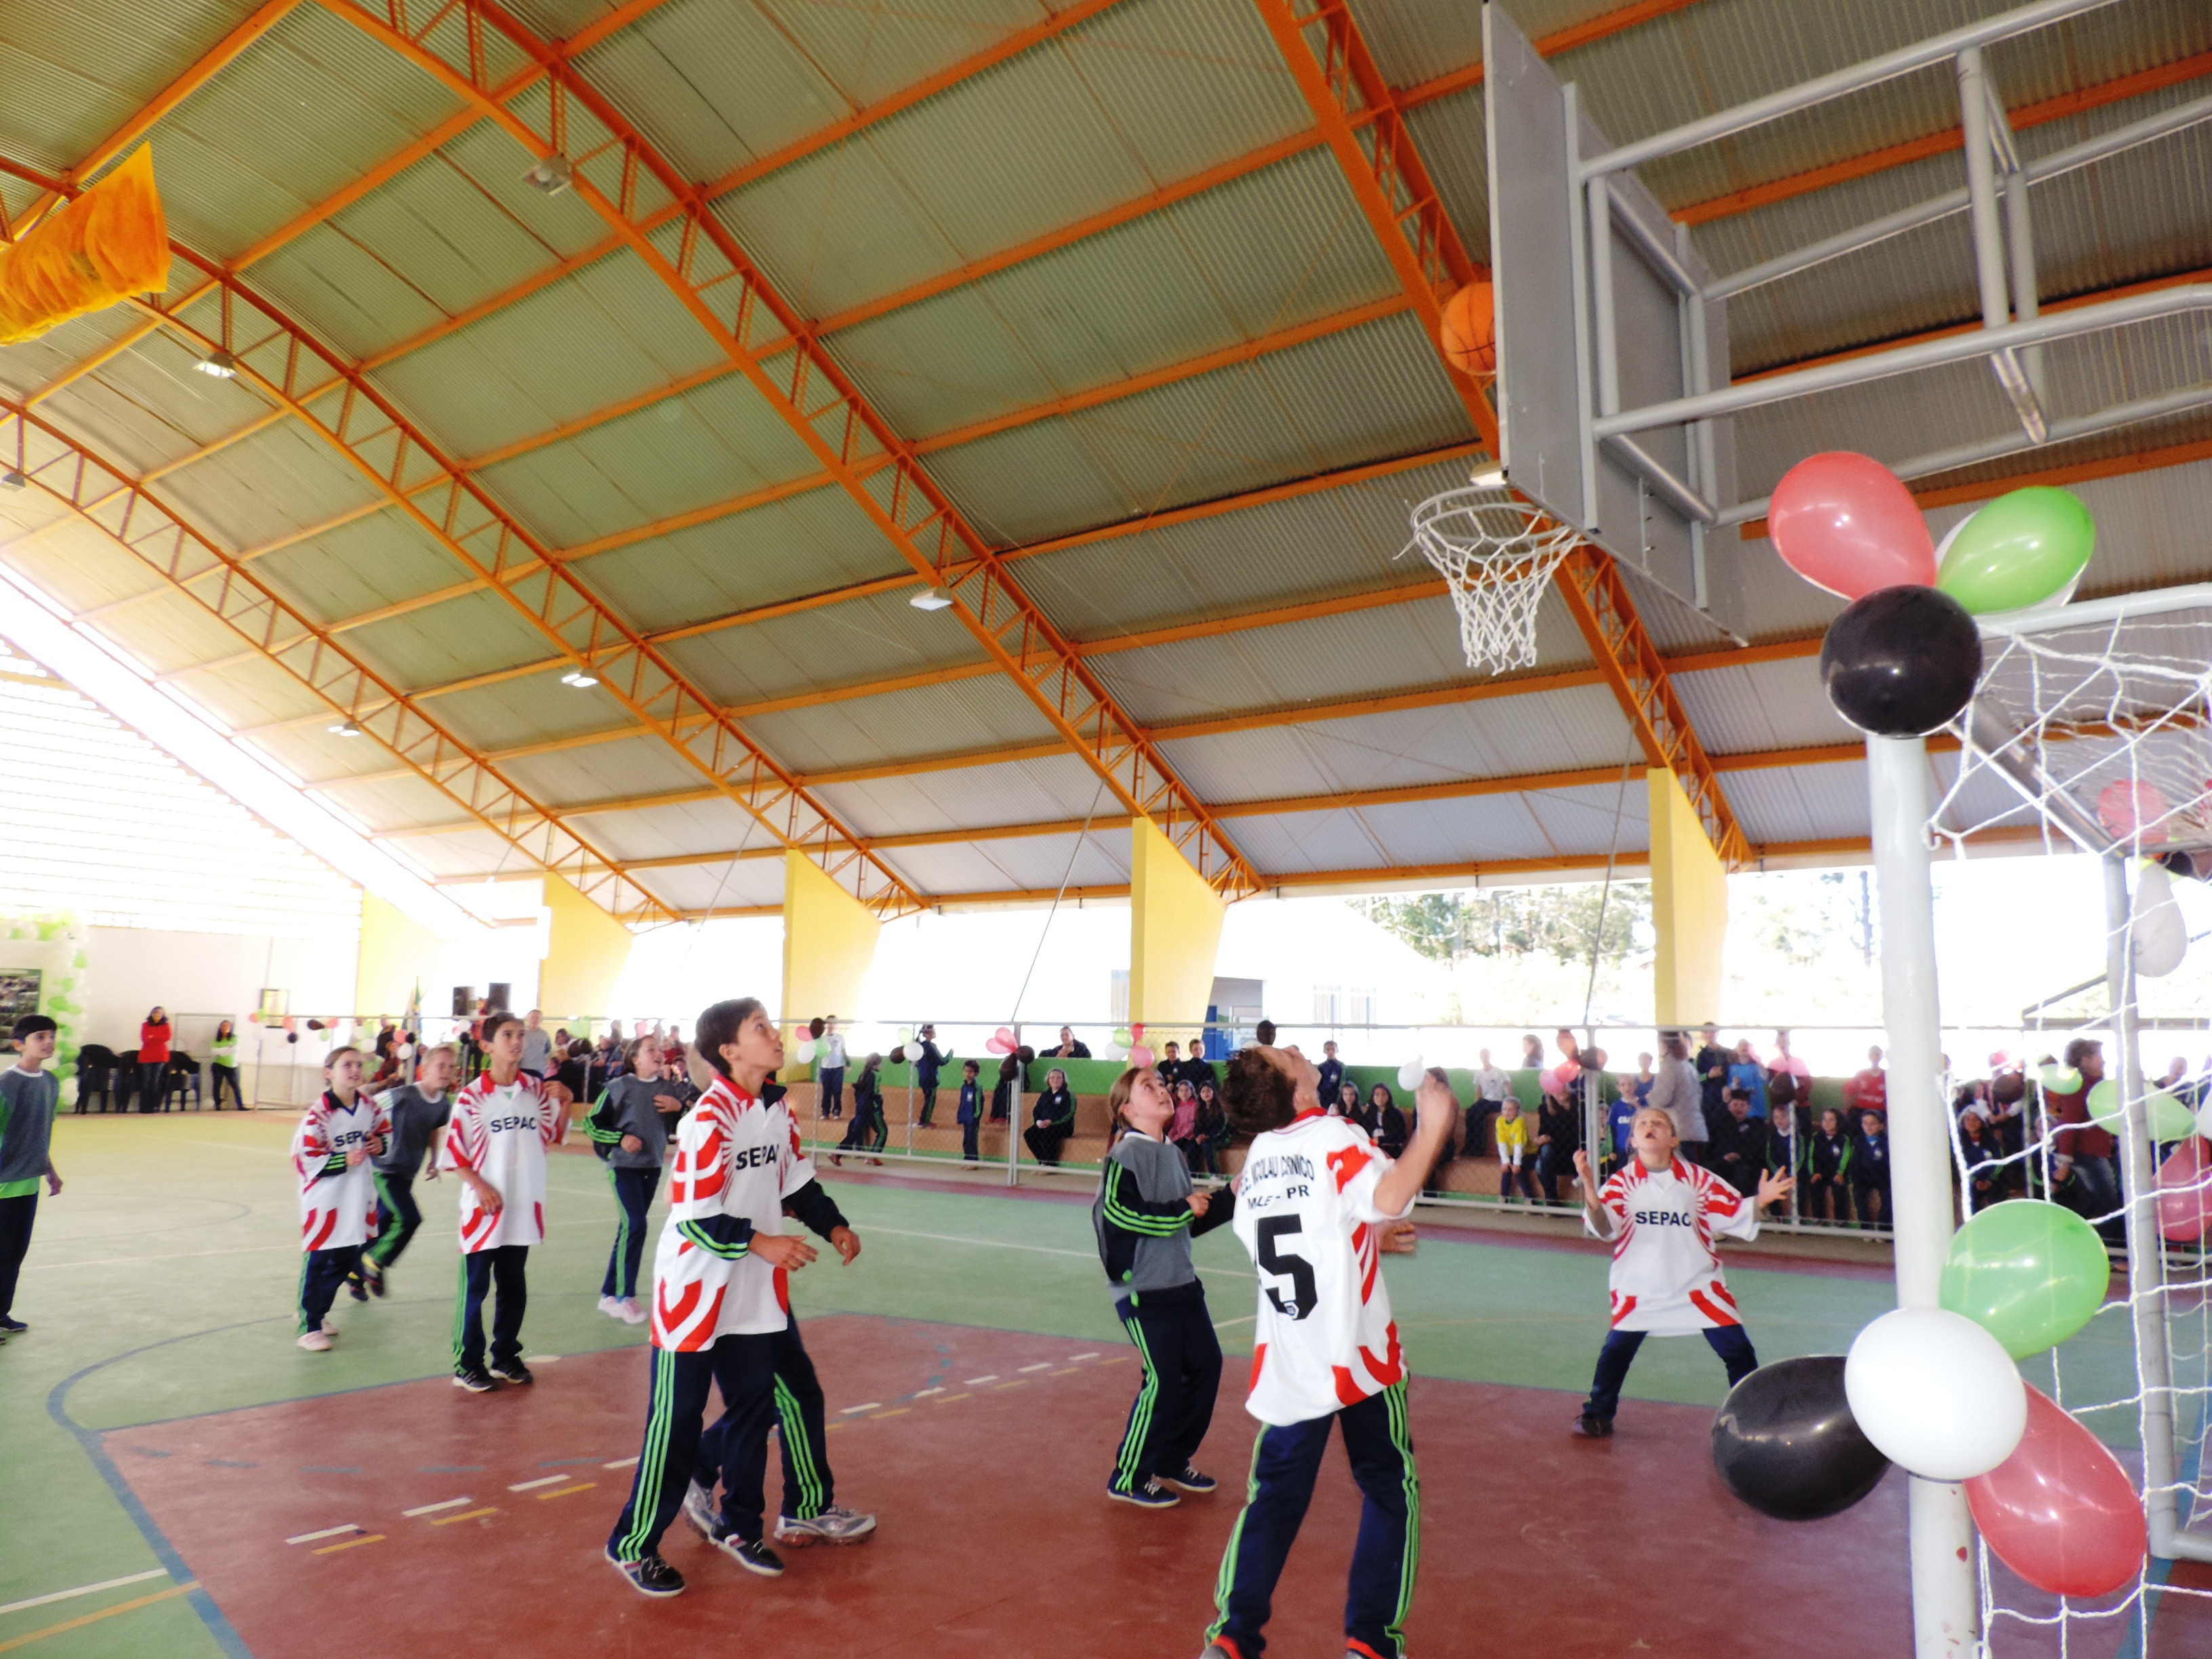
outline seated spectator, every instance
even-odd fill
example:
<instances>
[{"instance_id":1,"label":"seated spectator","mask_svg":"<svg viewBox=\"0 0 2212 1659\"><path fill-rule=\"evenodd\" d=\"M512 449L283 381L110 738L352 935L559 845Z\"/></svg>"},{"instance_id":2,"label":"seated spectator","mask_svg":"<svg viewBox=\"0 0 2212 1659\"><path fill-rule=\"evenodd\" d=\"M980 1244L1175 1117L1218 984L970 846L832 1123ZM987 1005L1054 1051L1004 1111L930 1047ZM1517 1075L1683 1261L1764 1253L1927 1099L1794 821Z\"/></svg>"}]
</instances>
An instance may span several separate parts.
<instances>
[{"instance_id":1,"label":"seated spectator","mask_svg":"<svg viewBox=\"0 0 2212 1659\"><path fill-rule=\"evenodd\" d=\"M1495 1143L1500 1173L1499 1195L1502 1201L1510 1201L1516 1186L1532 1204L1535 1197L1528 1166L1532 1159L1529 1131L1517 1099L1509 1097L1504 1102L1495 1124Z\"/></svg>"},{"instance_id":2,"label":"seated spectator","mask_svg":"<svg viewBox=\"0 0 2212 1659\"><path fill-rule=\"evenodd\" d=\"M1167 1133L1168 1141L1182 1153L1188 1167L1195 1174L1200 1165L1196 1152L1198 1105L1195 1087L1187 1079L1179 1079L1173 1084L1173 1110Z\"/></svg>"},{"instance_id":3,"label":"seated spectator","mask_svg":"<svg viewBox=\"0 0 2212 1659\"><path fill-rule=\"evenodd\" d=\"M1579 1181L1573 1166L1573 1154L1582 1145L1582 1113L1553 1089L1546 1089L1539 1112L1534 1137L1536 1178L1547 1204L1559 1204L1559 1182L1568 1181L1571 1189Z\"/></svg>"},{"instance_id":4,"label":"seated spectator","mask_svg":"<svg viewBox=\"0 0 2212 1659\"><path fill-rule=\"evenodd\" d=\"M587 1102L595 1098L591 1090L590 1067L591 1047L587 1042L579 1039L566 1042L555 1051L558 1062L555 1069L554 1079L568 1090L572 1100Z\"/></svg>"},{"instance_id":5,"label":"seated spectator","mask_svg":"<svg viewBox=\"0 0 2212 1659\"><path fill-rule=\"evenodd\" d=\"M1505 1073L1493 1065L1489 1048L1479 1049L1479 1066L1473 1077L1474 1099L1468 1109L1467 1153L1472 1158L1491 1144L1492 1126L1511 1095L1510 1082Z\"/></svg>"},{"instance_id":6,"label":"seated spectator","mask_svg":"<svg viewBox=\"0 0 2212 1659\"><path fill-rule=\"evenodd\" d=\"M1971 1104L1959 1116L1959 1158L1964 1167L1966 1182L1965 1211L1971 1215L2005 1198L2002 1169L1997 1161L2001 1156L1995 1138L1982 1111Z\"/></svg>"},{"instance_id":7,"label":"seated spectator","mask_svg":"<svg viewBox=\"0 0 2212 1659\"><path fill-rule=\"evenodd\" d=\"M1323 1042L1323 1058L1317 1068L1318 1074L1317 1096L1323 1103L1335 1100L1343 1079L1344 1066L1338 1055L1338 1045L1333 1039Z\"/></svg>"},{"instance_id":8,"label":"seated spectator","mask_svg":"<svg viewBox=\"0 0 2212 1659\"><path fill-rule=\"evenodd\" d=\"M1794 1110L1776 1107L1770 1102L1770 1111L1765 1126L1765 1173L1788 1176L1795 1184L1800 1175L1804 1149Z\"/></svg>"},{"instance_id":9,"label":"seated spectator","mask_svg":"<svg viewBox=\"0 0 2212 1659\"><path fill-rule=\"evenodd\" d=\"M1750 1116L1751 1098L1747 1090L1730 1088L1724 1096L1725 1116L1713 1126L1711 1141L1711 1169L1742 1194L1749 1195L1756 1192L1759 1177L1765 1169L1765 1126Z\"/></svg>"},{"instance_id":10,"label":"seated spectator","mask_svg":"<svg viewBox=\"0 0 2212 1659\"><path fill-rule=\"evenodd\" d=\"M1358 1085L1354 1082L1347 1080L1340 1084L1335 1097L1328 1103L1329 1115L1355 1121L1360 1121L1363 1116Z\"/></svg>"},{"instance_id":11,"label":"seated spectator","mask_svg":"<svg viewBox=\"0 0 2212 1659\"><path fill-rule=\"evenodd\" d=\"M1205 1161L1205 1174L1225 1175L1223 1157L1233 1136L1226 1115L1225 1105L1214 1082L1209 1079L1198 1085L1197 1143Z\"/></svg>"},{"instance_id":12,"label":"seated spectator","mask_svg":"<svg viewBox=\"0 0 2212 1659\"><path fill-rule=\"evenodd\" d=\"M1057 1167L1066 1142L1075 1128L1077 1103L1064 1071L1055 1066L1048 1072L1043 1090L1038 1097L1031 1126L1024 1131L1024 1139L1040 1164Z\"/></svg>"},{"instance_id":13,"label":"seated spectator","mask_svg":"<svg viewBox=\"0 0 2212 1659\"><path fill-rule=\"evenodd\" d=\"M1394 1160L1402 1156L1411 1137L1404 1112L1395 1103L1393 1091L1387 1085L1376 1083L1370 1092L1365 1126L1382 1152Z\"/></svg>"},{"instance_id":14,"label":"seated spectator","mask_svg":"<svg viewBox=\"0 0 2212 1659\"><path fill-rule=\"evenodd\" d=\"M1848 1188L1848 1174L1853 1139L1844 1126L1841 1114L1832 1107L1820 1112L1818 1125L1807 1141L1802 1159L1803 1176L1799 1189L1801 1218L1846 1223L1851 1218Z\"/></svg>"},{"instance_id":15,"label":"seated spectator","mask_svg":"<svg viewBox=\"0 0 2212 1659\"><path fill-rule=\"evenodd\" d=\"M1540 1072L1546 1069L1543 1046L1540 1040L1533 1034L1525 1034L1522 1040L1523 1049L1519 1069Z\"/></svg>"},{"instance_id":16,"label":"seated spectator","mask_svg":"<svg viewBox=\"0 0 2212 1659\"><path fill-rule=\"evenodd\" d=\"M1261 1047L1274 1047L1276 1043L1277 1029L1273 1021L1263 1018L1257 1024L1255 1032L1255 1042Z\"/></svg>"},{"instance_id":17,"label":"seated spectator","mask_svg":"<svg viewBox=\"0 0 2212 1659\"><path fill-rule=\"evenodd\" d=\"M1886 1114L1879 1109L1865 1109L1859 1114L1860 1128L1852 1141L1849 1180L1856 1218L1861 1227L1877 1227L1888 1223L1891 1191L1888 1145L1886 1133Z\"/></svg>"},{"instance_id":18,"label":"seated spectator","mask_svg":"<svg viewBox=\"0 0 2212 1659\"><path fill-rule=\"evenodd\" d=\"M1060 1041L1057 1046L1045 1052L1044 1058L1089 1060L1093 1057L1088 1046L1076 1039L1070 1027L1063 1025L1060 1030Z\"/></svg>"}]
</instances>

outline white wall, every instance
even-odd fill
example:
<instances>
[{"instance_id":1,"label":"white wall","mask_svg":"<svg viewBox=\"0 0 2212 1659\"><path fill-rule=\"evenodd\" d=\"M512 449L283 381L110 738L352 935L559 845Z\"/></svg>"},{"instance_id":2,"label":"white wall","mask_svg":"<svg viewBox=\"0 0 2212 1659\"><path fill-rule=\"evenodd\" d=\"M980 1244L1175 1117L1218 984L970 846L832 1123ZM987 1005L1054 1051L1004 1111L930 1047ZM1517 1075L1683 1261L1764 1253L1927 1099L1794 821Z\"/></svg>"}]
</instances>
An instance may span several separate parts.
<instances>
[{"instance_id":1,"label":"white wall","mask_svg":"<svg viewBox=\"0 0 2212 1659\"><path fill-rule=\"evenodd\" d=\"M165 1006L177 1027L176 1042L203 1060L217 1018L232 1018L243 1033L264 985L289 990L290 1007L298 1016L351 1009L359 944L353 937L331 941L96 926L88 930L88 1013L82 1039L125 1052L137 1048L139 1025L152 1006Z\"/></svg>"}]
</instances>

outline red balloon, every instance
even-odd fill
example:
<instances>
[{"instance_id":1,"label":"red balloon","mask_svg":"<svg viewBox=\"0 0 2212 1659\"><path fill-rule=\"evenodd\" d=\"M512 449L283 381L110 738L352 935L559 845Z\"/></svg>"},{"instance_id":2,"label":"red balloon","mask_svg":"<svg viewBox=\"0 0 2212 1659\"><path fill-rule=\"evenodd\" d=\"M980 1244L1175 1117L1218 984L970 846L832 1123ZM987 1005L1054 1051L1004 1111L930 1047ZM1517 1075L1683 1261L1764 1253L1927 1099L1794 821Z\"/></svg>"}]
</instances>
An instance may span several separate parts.
<instances>
[{"instance_id":1,"label":"red balloon","mask_svg":"<svg viewBox=\"0 0 2212 1659\"><path fill-rule=\"evenodd\" d=\"M1903 483L1881 464L1855 452L1826 452L1806 458L1785 474L1771 495L1768 514L1769 535L1784 562L1814 585L1851 602L1887 586L1936 585L1938 569L1935 549L1920 509Z\"/></svg>"},{"instance_id":2,"label":"red balloon","mask_svg":"<svg viewBox=\"0 0 2212 1659\"><path fill-rule=\"evenodd\" d=\"M1964 1483L1973 1519L1994 1553L2026 1582L2051 1594L2086 1597L2106 1595L2130 1583L2144 1564L2148 1534L2140 1495L2123 1467L2092 1432L2032 1385L2027 1385L2027 1426L2018 1448L1996 1470Z\"/></svg>"},{"instance_id":3,"label":"red balloon","mask_svg":"<svg viewBox=\"0 0 2212 1659\"><path fill-rule=\"evenodd\" d=\"M2212 1146L2201 1137L2192 1136L2182 1141L2158 1170L2156 1182L2159 1224L2162 1236L2171 1242L2194 1242L2212 1228Z\"/></svg>"}]
</instances>

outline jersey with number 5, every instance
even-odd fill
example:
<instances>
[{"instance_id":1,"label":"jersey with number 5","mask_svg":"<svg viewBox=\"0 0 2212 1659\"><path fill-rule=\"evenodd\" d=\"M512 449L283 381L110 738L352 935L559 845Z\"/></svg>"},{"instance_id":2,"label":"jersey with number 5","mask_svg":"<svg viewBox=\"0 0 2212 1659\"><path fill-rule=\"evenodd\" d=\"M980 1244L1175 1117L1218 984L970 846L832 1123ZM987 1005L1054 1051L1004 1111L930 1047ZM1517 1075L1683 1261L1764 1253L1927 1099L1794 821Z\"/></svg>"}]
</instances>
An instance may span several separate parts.
<instances>
[{"instance_id":1,"label":"jersey with number 5","mask_svg":"<svg viewBox=\"0 0 2212 1659\"><path fill-rule=\"evenodd\" d=\"M1248 1411L1262 1423L1282 1426L1325 1416L1383 1390L1402 1376L1402 1352L1379 1267L1377 1228L1411 1210L1388 1214L1376 1206L1376 1184L1393 1163L1356 1124L1313 1110L1255 1139L1244 1164L1233 1226L1259 1268L1260 1297Z\"/></svg>"}]
</instances>

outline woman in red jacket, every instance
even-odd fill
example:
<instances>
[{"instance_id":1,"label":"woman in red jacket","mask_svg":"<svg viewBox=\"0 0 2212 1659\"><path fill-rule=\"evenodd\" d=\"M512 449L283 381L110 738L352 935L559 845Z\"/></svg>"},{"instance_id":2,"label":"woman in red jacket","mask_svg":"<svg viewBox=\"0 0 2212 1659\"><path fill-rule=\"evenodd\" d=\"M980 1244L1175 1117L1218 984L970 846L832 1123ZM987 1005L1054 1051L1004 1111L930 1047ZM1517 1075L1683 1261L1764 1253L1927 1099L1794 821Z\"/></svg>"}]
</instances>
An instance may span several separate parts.
<instances>
[{"instance_id":1,"label":"woman in red jacket","mask_svg":"<svg viewBox=\"0 0 2212 1659\"><path fill-rule=\"evenodd\" d=\"M150 1012L142 1028L137 1055L139 1097L138 1110L143 1113L167 1109L166 1079L171 1054L173 1029L163 1008L156 1006Z\"/></svg>"}]
</instances>

